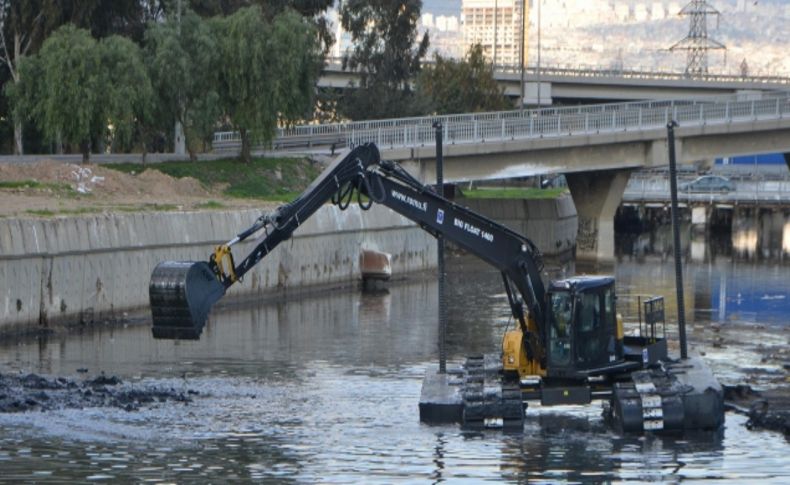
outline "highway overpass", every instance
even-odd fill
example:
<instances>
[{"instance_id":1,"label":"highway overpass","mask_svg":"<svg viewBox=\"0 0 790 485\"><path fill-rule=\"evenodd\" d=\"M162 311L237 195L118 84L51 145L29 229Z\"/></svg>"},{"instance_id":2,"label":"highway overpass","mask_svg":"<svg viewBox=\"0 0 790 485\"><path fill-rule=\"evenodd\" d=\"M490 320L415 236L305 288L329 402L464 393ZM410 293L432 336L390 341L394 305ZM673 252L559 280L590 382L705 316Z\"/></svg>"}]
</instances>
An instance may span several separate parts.
<instances>
[{"instance_id":1,"label":"highway overpass","mask_svg":"<svg viewBox=\"0 0 790 485\"><path fill-rule=\"evenodd\" d=\"M449 182L510 178L549 174L565 174L579 215L579 234L577 240L577 258L607 261L613 257L613 218L632 170L667 165L666 123L674 119L681 126L676 130L678 159L683 163L729 156L765 153L790 153L790 91L762 95L754 99L741 100L736 96L722 97L701 101L670 101L612 104L386 120L328 125L302 126L280 131L276 143L282 148L291 143L314 148L323 145L352 146L375 141L386 159L397 160L427 184L433 182L435 169L434 122L442 122L444 134L445 180ZM216 149L238 150L238 136L233 133L218 133L214 140Z\"/></svg>"},{"instance_id":2,"label":"highway overpass","mask_svg":"<svg viewBox=\"0 0 790 485\"><path fill-rule=\"evenodd\" d=\"M525 105L538 105L538 84L540 84L540 105L563 104L575 104L581 102L601 102L674 99L700 99L705 97L770 91L790 88L790 77L756 75L752 76L712 74L692 78L682 73L664 71L631 69L604 69L580 66L544 66L540 68L530 66L524 70ZM358 83L358 76L355 72L343 71L341 59L331 58L323 69L318 86L345 89L352 83ZM520 95L521 73L518 66L498 65L494 72L494 76L506 94L517 104Z\"/></svg>"}]
</instances>

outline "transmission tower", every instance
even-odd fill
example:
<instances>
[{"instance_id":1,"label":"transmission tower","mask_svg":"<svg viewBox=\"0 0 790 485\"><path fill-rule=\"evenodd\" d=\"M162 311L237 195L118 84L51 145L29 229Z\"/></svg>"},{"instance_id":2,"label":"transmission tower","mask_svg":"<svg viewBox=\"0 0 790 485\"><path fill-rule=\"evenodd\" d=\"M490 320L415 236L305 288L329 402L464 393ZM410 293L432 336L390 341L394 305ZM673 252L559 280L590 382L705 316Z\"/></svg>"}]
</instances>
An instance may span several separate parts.
<instances>
[{"instance_id":1,"label":"transmission tower","mask_svg":"<svg viewBox=\"0 0 790 485\"><path fill-rule=\"evenodd\" d=\"M720 16L720 12L712 6L705 0L692 0L680 11L679 15L690 17L690 23L689 34L671 47L670 51L687 50L687 59L686 74L693 77L708 74L708 51L727 49L724 45L717 41L708 37L707 18L710 15Z\"/></svg>"}]
</instances>

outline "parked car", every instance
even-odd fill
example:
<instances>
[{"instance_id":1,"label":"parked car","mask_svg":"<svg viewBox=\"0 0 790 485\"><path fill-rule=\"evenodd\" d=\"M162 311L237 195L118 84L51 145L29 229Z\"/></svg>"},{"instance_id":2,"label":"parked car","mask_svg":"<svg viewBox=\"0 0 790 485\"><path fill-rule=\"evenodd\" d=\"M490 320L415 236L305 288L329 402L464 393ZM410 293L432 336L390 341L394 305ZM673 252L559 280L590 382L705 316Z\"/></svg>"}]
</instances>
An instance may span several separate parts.
<instances>
[{"instance_id":1,"label":"parked car","mask_svg":"<svg viewBox=\"0 0 790 485\"><path fill-rule=\"evenodd\" d=\"M735 184L729 179L725 177L712 175L704 175L690 182L680 185L679 190L689 192L727 192L735 190Z\"/></svg>"}]
</instances>

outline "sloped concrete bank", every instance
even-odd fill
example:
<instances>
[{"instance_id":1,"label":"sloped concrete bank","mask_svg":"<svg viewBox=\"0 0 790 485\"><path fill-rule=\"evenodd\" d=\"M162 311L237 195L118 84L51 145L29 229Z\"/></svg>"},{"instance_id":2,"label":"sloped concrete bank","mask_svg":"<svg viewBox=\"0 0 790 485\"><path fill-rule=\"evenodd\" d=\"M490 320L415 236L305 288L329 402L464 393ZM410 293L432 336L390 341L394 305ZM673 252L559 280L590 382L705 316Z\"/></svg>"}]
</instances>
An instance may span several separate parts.
<instances>
[{"instance_id":1,"label":"sloped concrete bank","mask_svg":"<svg viewBox=\"0 0 790 485\"><path fill-rule=\"evenodd\" d=\"M127 312L143 309L148 305L148 287L151 270L161 260L206 260L215 246L226 241L251 224L262 213L257 210L107 214L83 217L60 217L52 219L0 219L0 334L36 331L61 323L117 321ZM376 206L366 212L353 205L344 211L327 204L246 276L244 281L231 289L230 295L244 296L321 285L351 285L360 277L360 252L366 248L391 253L393 275L430 269L436 266L436 240L408 220L381 206ZM257 244L252 240L233 247L239 261Z\"/></svg>"}]
</instances>

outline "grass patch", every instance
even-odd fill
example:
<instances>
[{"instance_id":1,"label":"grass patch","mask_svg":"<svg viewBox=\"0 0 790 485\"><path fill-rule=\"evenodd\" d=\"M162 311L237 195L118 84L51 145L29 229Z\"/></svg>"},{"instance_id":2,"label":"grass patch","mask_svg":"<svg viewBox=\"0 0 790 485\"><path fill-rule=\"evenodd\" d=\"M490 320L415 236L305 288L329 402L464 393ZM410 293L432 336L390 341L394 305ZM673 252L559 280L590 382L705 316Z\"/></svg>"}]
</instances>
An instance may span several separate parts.
<instances>
[{"instance_id":1,"label":"grass patch","mask_svg":"<svg viewBox=\"0 0 790 485\"><path fill-rule=\"evenodd\" d=\"M213 200L210 200L203 203L196 205L195 207L199 209L218 209L225 208L225 205L217 201Z\"/></svg>"},{"instance_id":2,"label":"grass patch","mask_svg":"<svg viewBox=\"0 0 790 485\"><path fill-rule=\"evenodd\" d=\"M4 189L13 190L26 190L45 191L67 196L74 197L80 195L67 183L56 183L42 182L30 179L29 180L7 181L0 181L0 190Z\"/></svg>"},{"instance_id":3,"label":"grass patch","mask_svg":"<svg viewBox=\"0 0 790 485\"><path fill-rule=\"evenodd\" d=\"M55 212L45 209L40 210L34 209L28 209L30 210L26 210L26 213L37 216L42 217L51 217L55 216Z\"/></svg>"},{"instance_id":4,"label":"grass patch","mask_svg":"<svg viewBox=\"0 0 790 485\"><path fill-rule=\"evenodd\" d=\"M547 189L531 188L477 188L470 190L462 190L464 197L478 199L554 199L567 192L567 188L551 188Z\"/></svg>"},{"instance_id":5,"label":"grass patch","mask_svg":"<svg viewBox=\"0 0 790 485\"><path fill-rule=\"evenodd\" d=\"M248 165L233 159L212 160L191 162L187 161L172 161L148 165L144 168L139 164L108 164L104 167L128 173L138 173L144 170L157 170L176 178L193 177L210 189L220 185L226 186L223 192L226 196L281 201L289 201L309 185L320 172L319 168L307 160L290 158L254 158Z\"/></svg>"},{"instance_id":6,"label":"grass patch","mask_svg":"<svg viewBox=\"0 0 790 485\"><path fill-rule=\"evenodd\" d=\"M153 211L172 211L179 210L179 206L172 204L163 204L149 203L151 204L146 204L131 206L122 206L114 207L113 210L121 212L130 212Z\"/></svg>"}]
</instances>

